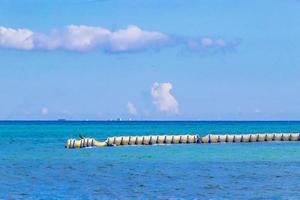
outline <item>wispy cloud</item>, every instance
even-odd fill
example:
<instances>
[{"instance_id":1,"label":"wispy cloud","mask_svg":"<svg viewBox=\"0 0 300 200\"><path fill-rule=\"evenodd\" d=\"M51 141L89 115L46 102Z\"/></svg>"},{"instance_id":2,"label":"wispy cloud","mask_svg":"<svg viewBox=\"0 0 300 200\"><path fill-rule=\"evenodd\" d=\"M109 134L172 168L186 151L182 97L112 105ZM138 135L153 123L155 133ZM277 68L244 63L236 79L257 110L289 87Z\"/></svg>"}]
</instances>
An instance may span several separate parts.
<instances>
[{"instance_id":1,"label":"wispy cloud","mask_svg":"<svg viewBox=\"0 0 300 200\"><path fill-rule=\"evenodd\" d=\"M43 107L41 110L41 114L43 115L47 115L49 112L49 111L47 107Z\"/></svg>"},{"instance_id":2,"label":"wispy cloud","mask_svg":"<svg viewBox=\"0 0 300 200\"><path fill-rule=\"evenodd\" d=\"M128 102L127 105L127 109L129 114L133 115L137 115L137 110L135 106L132 102Z\"/></svg>"},{"instance_id":3,"label":"wispy cloud","mask_svg":"<svg viewBox=\"0 0 300 200\"><path fill-rule=\"evenodd\" d=\"M153 103L157 108L159 111L169 113L173 113L178 114L179 112L178 103L174 96L171 93L172 88L172 84L170 83L159 83L155 82L152 86L151 91L151 95L153 99Z\"/></svg>"},{"instance_id":4,"label":"wispy cloud","mask_svg":"<svg viewBox=\"0 0 300 200\"><path fill-rule=\"evenodd\" d=\"M161 32L144 30L137 26L131 25L126 28L117 30L114 31L103 27L79 25L69 25L60 30L54 29L48 34L36 32L28 29L18 29L3 27L0 26L0 48L9 48L23 50L27 50L44 49L49 50L62 49L72 51L76 51L85 52L91 50L98 49L107 52L114 53L140 51L150 49L159 49L173 45L186 46L189 51L222 51L234 48L239 44L239 40L228 41L222 38L202 37L196 39L179 36L172 36Z\"/></svg>"},{"instance_id":5,"label":"wispy cloud","mask_svg":"<svg viewBox=\"0 0 300 200\"><path fill-rule=\"evenodd\" d=\"M241 40L239 39L227 40L223 38L217 37L219 38L207 37L202 37L195 39L196 38L191 39L187 39L186 45L189 51L202 52L208 53L207 52L211 53L216 52L232 50L234 49L240 44Z\"/></svg>"}]
</instances>

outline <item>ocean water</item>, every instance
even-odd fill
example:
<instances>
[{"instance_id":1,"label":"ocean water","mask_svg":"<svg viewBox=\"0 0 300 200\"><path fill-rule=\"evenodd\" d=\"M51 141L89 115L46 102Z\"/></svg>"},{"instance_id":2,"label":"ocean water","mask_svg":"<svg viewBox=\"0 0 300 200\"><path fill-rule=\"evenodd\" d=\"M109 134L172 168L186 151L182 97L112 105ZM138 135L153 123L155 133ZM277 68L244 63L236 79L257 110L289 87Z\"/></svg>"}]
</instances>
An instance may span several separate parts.
<instances>
[{"instance_id":1,"label":"ocean water","mask_svg":"<svg viewBox=\"0 0 300 200\"><path fill-rule=\"evenodd\" d=\"M175 134L196 133L203 135L210 133L261 133L284 132L300 132L300 122L138 122L0 122L0 199L300 199L300 142L282 142L258 143L168 145L146 146L134 146L74 149L65 149L64 144L68 138L78 138L78 133L98 139L104 139L109 136L121 135Z\"/></svg>"}]
</instances>

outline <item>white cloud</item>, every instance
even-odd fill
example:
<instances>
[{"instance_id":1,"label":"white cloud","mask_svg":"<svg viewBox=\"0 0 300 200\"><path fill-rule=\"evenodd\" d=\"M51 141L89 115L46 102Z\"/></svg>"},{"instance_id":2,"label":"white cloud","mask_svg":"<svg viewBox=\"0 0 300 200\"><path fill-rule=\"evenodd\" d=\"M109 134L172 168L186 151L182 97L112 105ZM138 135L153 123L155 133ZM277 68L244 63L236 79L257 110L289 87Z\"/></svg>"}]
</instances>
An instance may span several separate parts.
<instances>
[{"instance_id":1,"label":"white cloud","mask_svg":"<svg viewBox=\"0 0 300 200\"><path fill-rule=\"evenodd\" d=\"M41 109L41 114L43 115L47 115L49 111L48 108L44 107Z\"/></svg>"},{"instance_id":2,"label":"white cloud","mask_svg":"<svg viewBox=\"0 0 300 200\"><path fill-rule=\"evenodd\" d=\"M125 29L121 29L116 31L111 31L107 29L100 27L82 26L71 25L67 26L65 36L66 39L64 44L67 49L76 50L86 50L96 48L100 48L104 49L108 51L117 52L139 50L148 48L153 47L158 47L167 44L169 40L168 36L162 33L158 32L154 32L144 31L136 26L129 26Z\"/></svg>"},{"instance_id":3,"label":"white cloud","mask_svg":"<svg viewBox=\"0 0 300 200\"><path fill-rule=\"evenodd\" d=\"M137 115L137 110L135 106L132 102L128 102L127 105L127 109L129 114L133 115Z\"/></svg>"},{"instance_id":4,"label":"white cloud","mask_svg":"<svg viewBox=\"0 0 300 200\"><path fill-rule=\"evenodd\" d=\"M214 43L214 41L210 38L205 37L201 39L201 45L204 47L209 47L213 45Z\"/></svg>"},{"instance_id":5,"label":"white cloud","mask_svg":"<svg viewBox=\"0 0 300 200\"><path fill-rule=\"evenodd\" d=\"M151 90L151 94L153 99L153 103L157 108L160 111L169 113L173 113L177 114L179 111L178 107L178 103L174 96L170 93L172 89L172 84L170 83L159 83L155 82L152 86Z\"/></svg>"},{"instance_id":6,"label":"white cloud","mask_svg":"<svg viewBox=\"0 0 300 200\"><path fill-rule=\"evenodd\" d=\"M260 113L262 111L258 108L257 108L253 111L256 113Z\"/></svg>"},{"instance_id":7,"label":"white cloud","mask_svg":"<svg viewBox=\"0 0 300 200\"><path fill-rule=\"evenodd\" d=\"M0 47L5 48L11 48L25 50L29 50L34 48L33 37L33 35L34 33L28 29L16 29L8 28L0 26Z\"/></svg>"},{"instance_id":8,"label":"white cloud","mask_svg":"<svg viewBox=\"0 0 300 200\"><path fill-rule=\"evenodd\" d=\"M157 49L172 45L180 45L187 46L188 50L199 51L215 51L233 48L239 44L238 40L229 41L222 38L203 37L196 39L188 39L182 36L171 36L160 32L144 30L137 26L131 25L126 28L115 30L111 30L103 27L80 25L69 25L60 30L54 29L48 34L41 33L26 29L15 29L0 26L0 48L9 48L23 50L45 49L48 50L62 49L72 51L87 51L97 49L107 52L121 52L140 51L150 49Z\"/></svg>"},{"instance_id":9,"label":"white cloud","mask_svg":"<svg viewBox=\"0 0 300 200\"><path fill-rule=\"evenodd\" d=\"M70 25L65 27L63 31L55 30L49 35L44 34L32 31L28 29L16 29L0 27L0 47L5 48L12 48L24 50L41 49L53 50L54 49L62 49L80 51L85 51L95 49L101 49L110 52L121 52L142 50L150 48L158 48L169 44L170 38L165 34L159 32L149 31L145 31L138 27L133 25L127 27L127 28L114 31L101 27L88 26L82 25Z\"/></svg>"},{"instance_id":10,"label":"white cloud","mask_svg":"<svg viewBox=\"0 0 300 200\"><path fill-rule=\"evenodd\" d=\"M79 26L73 25L69 25L68 27L67 25L64 35L65 40L63 42L62 47L63 45L66 49L75 50L86 50L96 48L107 48L111 36L111 32L107 29L99 27L94 27L81 25Z\"/></svg>"},{"instance_id":11,"label":"white cloud","mask_svg":"<svg viewBox=\"0 0 300 200\"><path fill-rule=\"evenodd\" d=\"M215 45L219 46L219 47L223 48L229 45L230 44L226 43L224 39L220 38L215 40Z\"/></svg>"},{"instance_id":12,"label":"white cloud","mask_svg":"<svg viewBox=\"0 0 300 200\"><path fill-rule=\"evenodd\" d=\"M63 46L64 37L59 33L61 32L56 31L52 31L52 32L49 36L41 33L34 33L33 38L34 45L34 49L41 49L52 50L61 48L65 48Z\"/></svg>"},{"instance_id":13,"label":"white cloud","mask_svg":"<svg viewBox=\"0 0 300 200\"><path fill-rule=\"evenodd\" d=\"M208 37L201 37L203 38L195 39L191 39L187 41L187 46L189 50L198 51L212 51L214 52L220 50L224 50L231 49L237 46L240 42L240 41L236 39L237 40L226 41L225 39L221 38L216 38L216 39Z\"/></svg>"},{"instance_id":14,"label":"white cloud","mask_svg":"<svg viewBox=\"0 0 300 200\"><path fill-rule=\"evenodd\" d=\"M113 51L118 51L137 50L142 49L148 47L157 47L165 45L169 42L170 38L166 35L162 33L158 32L150 32L141 30L139 27L135 26L128 26L128 28L126 29L122 29L111 34L110 43L110 49Z\"/></svg>"}]
</instances>

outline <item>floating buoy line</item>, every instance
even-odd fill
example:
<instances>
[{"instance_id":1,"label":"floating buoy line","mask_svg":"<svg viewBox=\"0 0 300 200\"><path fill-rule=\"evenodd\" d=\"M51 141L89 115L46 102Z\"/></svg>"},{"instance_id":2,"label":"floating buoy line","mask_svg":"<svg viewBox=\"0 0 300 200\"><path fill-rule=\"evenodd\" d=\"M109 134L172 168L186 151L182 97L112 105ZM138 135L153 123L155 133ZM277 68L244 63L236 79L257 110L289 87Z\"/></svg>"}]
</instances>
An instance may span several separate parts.
<instances>
[{"instance_id":1,"label":"floating buoy line","mask_svg":"<svg viewBox=\"0 0 300 200\"><path fill-rule=\"evenodd\" d=\"M199 136L198 134L192 135L160 135L138 136L123 136L109 137L104 141L98 141L93 138L82 137L79 139L69 139L64 147L69 148L74 148L97 147L116 146L139 145L148 145L171 144L193 144L222 143L243 143L256 142L289 141L300 141L300 133L269 133L265 134L259 133L261 134L225 134L219 135L213 134L209 134L203 137Z\"/></svg>"}]
</instances>

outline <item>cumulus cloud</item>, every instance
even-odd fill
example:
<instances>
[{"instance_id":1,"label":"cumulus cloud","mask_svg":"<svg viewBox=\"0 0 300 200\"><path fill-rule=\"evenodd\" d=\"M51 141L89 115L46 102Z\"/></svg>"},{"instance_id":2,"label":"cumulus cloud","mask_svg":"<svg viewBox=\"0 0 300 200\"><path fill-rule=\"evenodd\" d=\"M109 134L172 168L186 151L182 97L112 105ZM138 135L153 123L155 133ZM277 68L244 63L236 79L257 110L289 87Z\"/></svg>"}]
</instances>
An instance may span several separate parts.
<instances>
[{"instance_id":1,"label":"cumulus cloud","mask_svg":"<svg viewBox=\"0 0 300 200\"><path fill-rule=\"evenodd\" d=\"M139 50L148 48L157 47L165 45L169 42L170 38L166 35L159 32L155 32L145 31L136 26L130 25L126 29L122 29L115 31L111 31L108 29L98 27L82 26L71 25L67 26L65 36L66 40L64 45L67 49L76 50L86 50L96 48L101 48L105 50L114 52L131 51Z\"/></svg>"},{"instance_id":2,"label":"cumulus cloud","mask_svg":"<svg viewBox=\"0 0 300 200\"><path fill-rule=\"evenodd\" d=\"M49 50L62 49L72 51L79 51L83 52L96 49L112 53L125 52L140 51L150 49L158 49L172 45L186 46L190 51L222 51L236 47L239 43L239 40L226 40L222 38L202 37L197 39L187 38L183 36L171 36L167 34L155 31L150 31L144 30L137 26L131 25L125 28L117 30L111 30L103 27L80 25L69 25L61 29L54 29L48 34L36 32L28 29L18 29L3 27L0 26L0 48L9 48L23 50L29 50L42 49Z\"/></svg>"},{"instance_id":3,"label":"cumulus cloud","mask_svg":"<svg viewBox=\"0 0 300 200\"><path fill-rule=\"evenodd\" d=\"M74 25L66 26L66 30L64 34L65 39L63 42L62 46L64 46L68 49L73 50L86 50L96 48L107 48L110 39L111 33L110 31L104 28L99 27L83 26L85 25L78 26Z\"/></svg>"},{"instance_id":4,"label":"cumulus cloud","mask_svg":"<svg viewBox=\"0 0 300 200\"><path fill-rule=\"evenodd\" d=\"M31 30L27 29L15 29L3 27L0 26L0 47L9 48L19 49L24 50L29 50L34 48L33 37L34 33Z\"/></svg>"},{"instance_id":5,"label":"cumulus cloud","mask_svg":"<svg viewBox=\"0 0 300 200\"><path fill-rule=\"evenodd\" d=\"M127 109L129 114L133 115L137 115L137 110L135 106L132 102L128 102L127 105Z\"/></svg>"},{"instance_id":6,"label":"cumulus cloud","mask_svg":"<svg viewBox=\"0 0 300 200\"><path fill-rule=\"evenodd\" d=\"M162 46L168 43L170 39L168 36L162 33L158 32L149 32L141 30L139 27L135 26L130 26L126 29L120 30L115 32L111 34L111 50L114 51L123 51L129 49L136 50L147 47L148 46L153 47L157 47Z\"/></svg>"},{"instance_id":7,"label":"cumulus cloud","mask_svg":"<svg viewBox=\"0 0 300 200\"><path fill-rule=\"evenodd\" d=\"M171 93L172 88L172 84L170 83L159 83L155 82L152 86L151 91L151 95L153 99L153 103L157 108L159 111L169 113L173 113L177 114L179 113L178 104L177 100L175 98Z\"/></svg>"},{"instance_id":8,"label":"cumulus cloud","mask_svg":"<svg viewBox=\"0 0 300 200\"><path fill-rule=\"evenodd\" d=\"M16 29L0 27L0 47L5 48L11 48L24 50L41 49L53 50L54 49L62 49L80 51L85 51L95 49L101 49L110 52L117 52L136 51L151 48L158 48L169 44L170 40L169 36L159 32L143 30L137 26L132 25L127 27L127 28L114 31L101 27L78 25L70 25L61 30L54 30L51 34L47 35L42 33L34 32L28 29Z\"/></svg>"}]
</instances>

